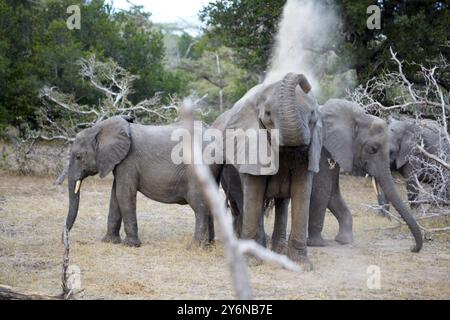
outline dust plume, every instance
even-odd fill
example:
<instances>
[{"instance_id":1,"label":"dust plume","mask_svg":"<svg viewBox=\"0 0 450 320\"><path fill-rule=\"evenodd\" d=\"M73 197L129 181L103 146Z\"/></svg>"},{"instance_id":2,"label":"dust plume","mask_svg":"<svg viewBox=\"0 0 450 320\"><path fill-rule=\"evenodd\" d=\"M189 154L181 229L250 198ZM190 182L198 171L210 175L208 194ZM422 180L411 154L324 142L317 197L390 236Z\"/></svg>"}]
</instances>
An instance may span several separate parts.
<instances>
[{"instance_id":1,"label":"dust plume","mask_svg":"<svg viewBox=\"0 0 450 320\"><path fill-rule=\"evenodd\" d=\"M336 44L337 40L335 36L340 23L340 19L335 7L331 5L326 1L304 0L287 0L279 24L269 69L266 76L264 83L271 83L280 80L286 73L291 72L302 73L306 75L313 88L313 92L317 94L320 90L319 81L323 67L323 63L319 62L318 56L328 51L334 54L331 50Z\"/></svg>"}]
</instances>

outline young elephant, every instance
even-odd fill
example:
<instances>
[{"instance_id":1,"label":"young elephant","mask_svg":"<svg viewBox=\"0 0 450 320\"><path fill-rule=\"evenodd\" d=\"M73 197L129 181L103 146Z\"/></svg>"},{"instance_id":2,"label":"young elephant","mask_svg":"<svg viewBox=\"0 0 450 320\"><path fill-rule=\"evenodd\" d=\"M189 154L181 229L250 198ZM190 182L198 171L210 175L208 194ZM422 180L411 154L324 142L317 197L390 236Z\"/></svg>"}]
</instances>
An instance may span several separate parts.
<instances>
[{"instance_id":1,"label":"young elephant","mask_svg":"<svg viewBox=\"0 0 450 320\"><path fill-rule=\"evenodd\" d=\"M408 199L412 208L417 208L419 204L416 202L419 192L419 188L413 174L414 168L421 168L421 162L413 159L420 159L424 156L414 149L418 143L423 142L423 147L428 153L437 155L440 151L450 155L450 146L447 140L442 137L434 122L430 120L422 120L420 124L410 120L390 120L389 125L389 141L391 169L399 172L405 179ZM426 170L421 170L422 174L417 177L420 182L434 185L440 177L427 174ZM447 185L446 190L440 193L443 204L450 205L450 186ZM383 191L377 192L379 204L388 209L388 202ZM439 190L432 190L437 194Z\"/></svg>"},{"instance_id":2,"label":"young elephant","mask_svg":"<svg viewBox=\"0 0 450 320\"><path fill-rule=\"evenodd\" d=\"M308 246L324 246L328 244L321 236L327 207L335 215L339 223L339 232L335 240L343 244L353 242L352 223L352 216L340 193L339 182L339 173L341 169L345 171L360 175L370 174L378 180L383 190L407 224L415 239L415 245L412 249L413 252L419 252L422 246L422 236L419 226L402 200L396 190L389 166L389 150L387 125L382 119L368 114L358 105L344 100L332 99L320 108L323 125L323 146L320 161L320 171L314 175L309 212L308 239ZM280 244L286 241L287 213L288 203L275 197L275 220L272 241L273 250L278 251L285 250ZM231 181L224 185L237 185L238 183ZM262 238L265 233L261 229L259 234ZM239 209L239 204L235 207Z\"/></svg>"},{"instance_id":3,"label":"young elephant","mask_svg":"<svg viewBox=\"0 0 450 320\"><path fill-rule=\"evenodd\" d=\"M121 240L119 233L123 219L126 236L122 243L129 246L140 246L141 242L138 236L138 228L136 216L136 196L138 191L153 200L166 203L189 204L194 211L196 218L194 240L196 244L202 245L206 244L213 239L213 230L206 204L198 190L193 174L185 164L174 164L171 158L172 149L178 143L171 140L171 135L174 130L185 128L181 122L163 126L148 126L131 123L131 118L116 116L99 123L78 133L71 149L68 175L69 207L66 224L69 231L72 227L77 216L80 199L80 188L82 180L87 177L99 173L101 178L105 177L109 172L113 171L114 177L111 194L107 228L107 232L102 241L120 244ZM219 174L217 167L212 168L215 175Z\"/></svg>"}]
</instances>

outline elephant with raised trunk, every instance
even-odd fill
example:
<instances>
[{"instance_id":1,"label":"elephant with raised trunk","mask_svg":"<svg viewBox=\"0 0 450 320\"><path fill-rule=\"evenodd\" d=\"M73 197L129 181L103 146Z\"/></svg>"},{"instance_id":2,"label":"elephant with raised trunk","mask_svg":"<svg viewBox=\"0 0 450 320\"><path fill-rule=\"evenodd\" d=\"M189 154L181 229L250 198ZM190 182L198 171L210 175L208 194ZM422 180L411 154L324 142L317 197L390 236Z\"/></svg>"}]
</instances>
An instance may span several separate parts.
<instances>
[{"instance_id":1,"label":"elephant with raised trunk","mask_svg":"<svg viewBox=\"0 0 450 320\"><path fill-rule=\"evenodd\" d=\"M279 144L278 161L274 167L266 168L262 162L238 164L226 157L226 163L233 166L238 172L242 186L243 193L242 206L243 215L242 224L242 237L255 240L264 245L258 234L262 221L262 212L264 200L268 198L293 199L292 214L292 226L287 247L287 255L309 271L312 267L307 255L307 231L312 180L313 173L318 171L318 164L321 147L321 127L316 100L310 91L311 87L305 76L289 73L282 80L272 84L261 84L253 88L228 111L221 115L212 126L223 131L230 129L242 129L246 131L257 131L261 129L267 130L267 136L260 139L267 139L279 132ZM224 146L231 144L235 146L236 155L245 154L250 152L244 138L237 141L224 143ZM268 144L272 148L272 152L277 152L273 146L270 140Z\"/></svg>"},{"instance_id":2,"label":"elephant with raised trunk","mask_svg":"<svg viewBox=\"0 0 450 320\"><path fill-rule=\"evenodd\" d=\"M205 245L214 239L213 224L206 204L198 189L197 183L187 163L175 164L171 158L172 151L177 142L171 140L171 135L175 130L189 128L180 122L164 126L149 126L132 123L131 119L127 117L116 116L99 123L78 133L71 149L68 176L69 208L65 226L70 230L73 226L78 213L82 181L87 177L99 174L102 179L112 170L114 177L111 193L107 229L103 242L121 243L121 238L119 232L123 221L126 236L122 243L129 246L140 246L141 242L138 236L138 227L136 215L136 197L138 191L147 197L156 201L166 203L189 204L195 212L196 221L195 225L194 242L199 245ZM215 175L219 174L219 166L210 166Z\"/></svg>"},{"instance_id":3,"label":"elephant with raised trunk","mask_svg":"<svg viewBox=\"0 0 450 320\"><path fill-rule=\"evenodd\" d=\"M418 252L422 247L422 234L416 221L396 190L390 170L389 153L389 140L387 124L384 120L368 114L357 104L344 100L332 99L319 108L323 125L323 146L320 159L320 171L314 175L309 212L308 241L308 246L324 246L328 244L321 236L327 207L339 221L339 231L335 240L344 245L353 241L352 216L341 194L339 184L339 174L341 170L359 175L369 174L379 181L381 188L410 228L415 240L415 244L411 251ZM275 196L275 218L272 245L273 250L279 252L285 248L278 244L286 240L287 216L288 202ZM226 168L222 175L222 184L230 199L233 215L238 216L241 211L239 185L235 175L226 172L231 168ZM259 237L264 238L266 234L260 226ZM228 193L227 188L235 189ZM292 205L296 205L293 198Z\"/></svg>"}]
</instances>

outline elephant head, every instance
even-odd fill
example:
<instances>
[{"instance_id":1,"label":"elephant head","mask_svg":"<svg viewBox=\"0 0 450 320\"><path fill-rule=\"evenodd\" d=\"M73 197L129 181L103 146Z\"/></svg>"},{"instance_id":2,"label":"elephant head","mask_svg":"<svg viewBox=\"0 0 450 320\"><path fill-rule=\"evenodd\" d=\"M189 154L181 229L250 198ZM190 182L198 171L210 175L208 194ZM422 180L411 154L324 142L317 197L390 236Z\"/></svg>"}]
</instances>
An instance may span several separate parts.
<instances>
[{"instance_id":1,"label":"elephant head","mask_svg":"<svg viewBox=\"0 0 450 320\"><path fill-rule=\"evenodd\" d=\"M311 86L304 75L289 73L280 81L269 85L261 84L253 88L228 111L220 116L213 126L222 129L242 129L241 134L250 130L266 129L270 133L273 129L277 129L279 133L278 145L282 148L308 148L309 156L309 167L311 171L317 172L320 158L321 142L321 125L317 102L310 92ZM255 164L240 164L236 165L239 172L257 175L261 175L263 165L259 162ZM234 155L247 152L245 141L238 136ZM279 168L273 168L273 170L265 171L264 175L275 174Z\"/></svg>"},{"instance_id":2,"label":"elephant head","mask_svg":"<svg viewBox=\"0 0 450 320\"><path fill-rule=\"evenodd\" d=\"M374 177L378 182L390 201L405 221L410 229L415 239L416 244L412 251L416 252L420 251L422 244L422 235L419 226L397 192L390 170L389 145L389 137L387 125L385 121L377 117L368 114L359 105L344 100L332 99L320 108L324 129L324 134L323 139L324 146L330 153L333 158L339 165L342 170L359 174L368 174Z\"/></svg>"},{"instance_id":3,"label":"elephant head","mask_svg":"<svg viewBox=\"0 0 450 320\"><path fill-rule=\"evenodd\" d=\"M120 163L125 158L129 151L131 143L129 122L131 119L126 117L116 116L99 123L78 133L71 147L68 174L69 209L66 221L66 226L69 231L71 229L77 216L80 198L80 192L81 184L84 178L99 173L102 178L112 171L116 165Z\"/></svg>"},{"instance_id":4,"label":"elephant head","mask_svg":"<svg viewBox=\"0 0 450 320\"><path fill-rule=\"evenodd\" d=\"M411 153L414 148L416 142L415 137L414 129L412 123L392 119L389 122L389 138L390 158L390 162L393 168L397 169L397 170L404 166L408 161L408 157Z\"/></svg>"}]
</instances>

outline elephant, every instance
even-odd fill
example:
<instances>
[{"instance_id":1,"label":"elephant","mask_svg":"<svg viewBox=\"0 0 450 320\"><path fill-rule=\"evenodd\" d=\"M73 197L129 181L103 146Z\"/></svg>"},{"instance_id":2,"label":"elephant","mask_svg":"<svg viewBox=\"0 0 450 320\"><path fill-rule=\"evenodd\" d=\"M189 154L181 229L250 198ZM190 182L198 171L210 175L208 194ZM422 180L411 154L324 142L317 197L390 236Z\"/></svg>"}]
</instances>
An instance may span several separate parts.
<instances>
[{"instance_id":1,"label":"elephant","mask_svg":"<svg viewBox=\"0 0 450 320\"><path fill-rule=\"evenodd\" d=\"M142 125L134 123L130 117L122 116L115 116L100 122L78 133L71 147L68 174L69 207L66 222L66 228L70 231L73 226L78 213L81 183L86 177L98 174L102 178L112 171L114 176L111 192L107 227L107 231L102 241L137 247L142 244L138 236L138 227L136 213L136 197L138 191L150 199L164 203L189 204L195 213L196 220L193 240L195 244L202 246L209 244L214 238L214 232L212 220L206 203L198 189L197 183L192 172L187 164L176 164L172 161L171 153L177 142L171 140L171 135L175 130L187 127L184 122L176 122L172 124L161 126ZM126 238L122 241L119 233L123 219ZM219 174L219 166L211 166L214 176Z\"/></svg>"},{"instance_id":2,"label":"elephant","mask_svg":"<svg viewBox=\"0 0 450 320\"><path fill-rule=\"evenodd\" d=\"M287 246L287 256L295 261L305 270L311 270L312 266L307 254L307 231L309 202L311 191L313 173L318 170L321 146L321 127L320 116L317 103L311 91L311 87L306 77L300 74L289 73L284 76L282 80L269 84L260 84L254 87L230 109L217 118L212 127L222 131L233 130L241 131L242 135L231 141L226 137L224 162L237 170L242 186L242 238L252 239L263 245L262 237L258 237L262 219L262 211L264 199L276 197L282 199L294 199L292 209L292 227ZM273 167L268 168L260 161L239 163L234 156L245 158L246 152L250 153L246 140L242 138L243 132L256 131L260 129L267 131L264 137L258 136L258 143L265 139L272 138L279 133L278 138L268 141L271 151L278 156ZM233 146L234 154L230 157L227 153L229 146Z\"/></svg>"},{"instance_id":3,"label":"elephant","mask_svg":"<svg viewBox=\"0 0 450 320\"><path fill-rule=\"evenodd\" d=\"M413 159L425 157L415 149L416 145L421 141L423 142L423 148L430 154L436 155L443 150L445 154L450 155L450 143L444 138L442 138L440 132L436 129L437 124L430 120L422 120L418 123L411 120L401 120L389 119L389 142L391 170L399 172L406 180L407 195L411 208L415 209L420 205L417 201L419 192L419 188L413 174L416 168L422 167L419 161ZM426 170L422 170L422 174L417 177L420 182L434 184L439 177L426 173ZM379 204L386 209L390 209L384 191L380 190L377 193ZM446 190L441 193L442 203L446 205L450 205L450 185L447 185ZM432 192L438 193L437 189Z\"/></svg>"},{"instance_id":4,"label":"elephant","mask_svg":"<svg viewBox=\"0 0 450 320\"><path fill-rule=\"evenodd\" d=\"M419 226L397 192L390 170L389 161L389 145L387 125L385 121L377 117L367 114L364 109L357 104L342 99L331 99L319 108L323 125L323 145L319 163L320 171L314 175L309 212L308 239L308 246L325 246L329 243L323 239L321 233L323 228L326 209L330 210L339 222L339 230L335 240L343 245L353 242L352 215L341 195L339 184L339 174L341 170L359 175L369 174L377 179L381 187L410 229L415 239L415 245L411 250L416 253L421 250L423 240ZM275 198L275 209L274 230L272 236L272 250L277 251L282 250L278 244L286 238L287 216L288 202ZM237 181L226 181L234 175L227 175L225 169L222 178L222 185L229 186L239 185ZM239 213L239 204L233 206L238 210L231 210L236 217ZM259 236L264 237L264 230L259 230ZM239 191L235 190L228 195L233 196ZM235 197L232 201L239 201L239 197Z\"/></svg>"}]
</instances>

